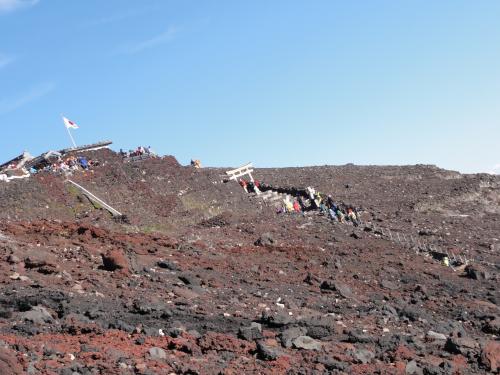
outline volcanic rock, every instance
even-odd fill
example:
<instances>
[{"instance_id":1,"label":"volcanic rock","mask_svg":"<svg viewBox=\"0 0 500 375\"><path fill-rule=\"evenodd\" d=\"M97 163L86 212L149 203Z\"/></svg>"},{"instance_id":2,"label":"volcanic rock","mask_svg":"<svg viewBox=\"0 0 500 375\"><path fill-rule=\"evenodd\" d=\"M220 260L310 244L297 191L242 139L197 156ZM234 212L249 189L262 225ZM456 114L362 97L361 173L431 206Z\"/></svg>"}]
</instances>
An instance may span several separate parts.
<instances>
[{"instance_id":1,"label":"volcanic rock","mask_svg":"<svg viewBox=\"0 0 500 375\"><path fill-rule=\"evenodd\" d=\"M420 368L415 360L411 360L413 361L408 362L405 368L405 373L409 375L423 375L424 371Z\"/></svg>"},{"instance_id":2,"label":"volcanic rock","mask_svg":"<svg viewBox=\"0 0 500 375\"><path fill-rule=\"evenodd\" d=\"M31 322L35 324L41 325L46 323L50 323L54 320L52 316L46 308L42 306L34 306L31 310L26 312L22 314L23 319L27 321Z\"/></svg>"},{"instance_id":3,"label":"volcanic rock","mask_svg":"<svg viewBox=\"0 0 500 375\"><path fill-rule=\"evenodd\" d=\"M255 242L255 246L271 246L275 244L275 240L271 233L265 232L267 233L263 233Z\"/></svg>"},{"instance_id":4,"label":"volcanic rock","mask_svg":"<svg viewBox=\"0 0 500 375\"><path fill-rule=\"evenodd\" d=\"M171 270L172 271L177 271L179 270L178 266L174 263L167 260L161 260L157 262L158 267Z\"/></svg>"},{"instance_id":5,"label":"volcanic rock","mask_svg":"<svg viewBox=\"0 0 500 375\"><path fill-rule=\"evenodd\" d=\"M282 352L277 347L273 347L269 345L264 341L263 340L259 340L258 342L257 340L257 349L258 357L266 361L271 361L275 360L282 355Z\"/></svg>"},{"instance_id":6,"label":"volcanic rock","mask_svg":"<svg viewBox=\"0 0 500 375\"><path fill-rule=\"evenodd\" d=\"M491 277L490 273L483 267L473 264L475 265L468 265L465 269L466 275L470 278L476 280L489 280Z\"/></svg>"},{"instance_id":7,"label":"volcanic rock","mask_svg":"<svg viewBox=\"0 0 500 375\"><path fill-rule=\"evenodd\" d=\"M126 257L122 251L117 249L115 249L110 251L105 254L102 254L103 268L108 271L114 271L119 270L123 272L128 273L129 269L129 263Z\"/></svg>"},{"instance_id":8,"label":"volcanic rock","mask_svg":"<svg viewBox=\"0 0 500 375\"><path fill-rule=\"evenodd\" d=\"M4 348L0 348L0 374L11 375L21 375L25 373L22 367L16 357L14 352L8 349Z\"/></svg>"},{"instance_id":9,"label":"volcanic rock","mask_svg":"<svg viewBox=\"0 0 500 375\"><path fill-rule=\"evenodd\" d=\"M500 369L500 341L488 341L481 351L481 363L485 366L488 371L494 373Z\"/></svg>"},{"instance_id":10,"label":"volcanic rock","mask_svg":"<svg viewBox=\"0 0 500 375\"><path fill-rule=\"evenodd\" d=\"M261 324L254 322L252 322L250 326L246 327L241 327L239 328L238 337L242 339L244 339L248 341L251 341L262 338L262 328Z\"/></svg>"},{"instance_id":11,"label":"volcanic rock","mask_svg":"<svg viewBox=\"0 0 500 375\"><path fill-rule=\"evenodd\" d=\"M484 332L491 334L498 335L500 336L500 317L496 316L495 318L490 320L484 324L483 329Z\"/></svg>"},{"instance_id":12,"label":"volcanic rock","mask_svg":"<svg viewBox=\"0 0 500 375\"><path fill-rule=\"evenodd\" d=\"M151 347L148 352L151 359L156 360L163 360L167 358L167 356L166 352L162 348L156 347Z\"/></svg>"},{"instance_id":13,"label":"volcanic rock","mask_svg":"<svg viewBox=\"0 0 500 375\"><path fill-rule=\"evenodd\" d=\"M310 337L306 336L300 336L293 340L293 347L300 349L309 350L321 350L322 346L320 342L315 340Z\"/></svg>"},{"instance_id":14,"label":"volcanic rock","mask_svg":"<svg viewBox=\"0 0 500 375\"><path fill-rule=\"evenodd\" d=\"M293 341L297 338L301 336L303 336L307 333L307 329L304 327L290 327L281 332L280 337L281 342L283 347L288 348L292 347L293 343Z\"/></svg>"},{"instance_id":15,"label":"volcanic rock","mask_svg":"<svg viewBox=\"0 0 500 375\"><path fill-rule=\"evenodd\" d=\"M479 348L479 344L474 340L470 338L464 337L451 337L446 340L445 349L452 353L466 355L470 350L474 350Z\"/></svg>"},{"instance_id":16,"label":"volcanic rock","mask_svg":"<svg viewBox=\"0 0 500 375\"><path fill-rule=\"evenodd\" d=\"M274 313L266 311L265 310L262 314L261 321L271 327L282 327L286 325L291 323L293 320L286 312L278 312Z\"/></svg>"},{"instance_id":17,"label":"volcanic rock","mask_svg":"<svg viewBox=\"0 0 500 375\"><path fill-rule=\"evenodd\" d=\"M427 338L435 340L447 340L447 339L446 335L429 330L426 335Z\"/></svg>"},{"instance_id":18,"label":"volcanic rock","mask_svg":"<svg viewBox=\"0 0 500 375\"><path fill-rule=\"evenodd\" d=\"M368 350L364 349L359 349L354 352L354 358L360 363L365 364L369 363L375 358L375 354L372 352Z\"/></svg>"}]
</instances>

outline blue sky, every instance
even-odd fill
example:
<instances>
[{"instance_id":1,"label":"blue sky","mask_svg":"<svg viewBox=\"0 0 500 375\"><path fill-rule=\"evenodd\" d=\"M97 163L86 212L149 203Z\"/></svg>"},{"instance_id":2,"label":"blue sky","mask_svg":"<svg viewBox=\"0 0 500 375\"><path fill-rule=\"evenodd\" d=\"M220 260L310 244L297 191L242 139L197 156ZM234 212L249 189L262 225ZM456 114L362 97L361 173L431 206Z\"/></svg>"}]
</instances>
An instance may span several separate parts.
<instances>
[{"instance_id":1,"label":"blue sky","mask_svg":"<svg viewBox=\"0 0 500 375\"><path fill-rule=\"evenodd\" d=\"M430 1L303 1L79 0L0 0L0 160L8 159L27 149L33 154L69 146L69 141L59 114L63 114L81 126L73 133L79 145L110 138L115 149L150 145L161 154L174 154L184 164L197 157L207 166L235 166L252 160L256 166L285 166L339 164L432 164L464 172L500 172L500 1Z\"/></svg>"}]
</instances>

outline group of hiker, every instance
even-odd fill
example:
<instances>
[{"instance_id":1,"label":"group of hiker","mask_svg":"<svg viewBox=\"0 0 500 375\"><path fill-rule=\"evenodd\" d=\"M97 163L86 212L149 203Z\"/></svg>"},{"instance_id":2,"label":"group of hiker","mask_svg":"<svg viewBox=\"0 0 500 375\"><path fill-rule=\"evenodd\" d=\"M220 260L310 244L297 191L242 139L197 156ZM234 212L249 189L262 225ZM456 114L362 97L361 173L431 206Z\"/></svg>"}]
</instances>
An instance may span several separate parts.
<instances>
[{"instance_id":1,"label":"group of hiker","mask_svg":"<svg viewBox=\"0 0 500 375\"><path fill-rule=\"evenodd\" d=\"M76 171L81 170L88 170L94 167L99 165L98 161L88 159L84 156L79 157L73 156L69 156L69 157L50 164L41 169L37 169L33 167L30 170L30 174L34 174L42 172L49 172L59 174L70 174Z\"/></svg>"},{"instance_id":2,"label":"group of hiker","mask_svg":"<svg viewBox=\"0 0 500 375\"><path fill-rule=\"evenodd\" d=\"M240 186L248 193L260 193L260 182L257 180L252 180L248 181L240 177L239 182Z\"/></svg>"},{"instance_id":3,"label":"group of hiker","mask_svg":"<svg viewBox=\"0 0 500 375\"><path fill-rule=\"evenodd\" d=\"M197 159L191 159L190 165L196 169L198 169L202 168L201 161Z\"/></svg>"},{"instance_id":4,"label":"group of hiker","mask_svg":"<svg viewBox=\"0 0 500 375\"><path fill-rule=\"evenodd\" d=\"M319 211L323 215L327 215L333 221L341 223L349 222L357 227L361 222L360 212L356 207L340 202L335 202L331 195L326 195L320 192L311 187L304 189L295 189L292 195L288 194L291 189L288 190L281 204L277 208L277 213L302 213L313 210ZM262 191L274 190L275 191L285 189L276 189L271 186L261 183L257 180L248 181L240 177L239 182L240 186L248 193L255 193L259 194Z\"/></svg>"},{"instance_id":5,"label":"group of hiker","mask_svg":"<svg viewBox=\"0 0 500 375\"><path fill-rule=\"evenodd\" d=\"M124 158L134 157L146 155L155 155L155 154L151 148L151 146L146 147L142 146L138 146L135 150L130 150L127 152L123 151L123 149L120 149L120 155Z\"/></svg>"}]
</instances>

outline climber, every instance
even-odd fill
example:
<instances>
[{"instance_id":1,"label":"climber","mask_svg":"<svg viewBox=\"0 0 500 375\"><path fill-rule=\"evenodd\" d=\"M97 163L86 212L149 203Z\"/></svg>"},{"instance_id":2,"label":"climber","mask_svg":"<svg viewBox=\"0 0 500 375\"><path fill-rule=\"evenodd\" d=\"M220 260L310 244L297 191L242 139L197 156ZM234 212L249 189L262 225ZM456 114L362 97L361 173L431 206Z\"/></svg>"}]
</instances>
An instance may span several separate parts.
<instances>
[{"instance_id":1,"label":"climber","mask_svg":"<svg viewBox=\"0 0 500 375\"><path fill-rule=\"evenodd\" d=\"M293 203L293 208L295 212L300 213L301 211L301 207L298 200L296 198Z\"/></svg>"},{"instance_id":2,"label":"climber","mask_svg":"<svg viewBox=\"0 0 500 375\"><path fill-rule=\"evenodd\" d=\"M248 190L247 185L248 185L247 181L241 178L239 180L240 187L241 185L242 187L245 191L246 192L248 193Z\"/></svg>"},{"instance_id":3,"label":"climber","mask_svg":"<svg viewBox=\"0 0 500 375\"><path fill-rule=\"evenodd\" d=\"M342 223L344 222L345 216L339 207L338 206L336 214L339 222Z\"/></svg>"},{"instance_id":4,"label":"climber","mask_svg":"<svg viewBox=\"0 0 500 375\"><path fill-rule=\"evenodd\" d=\"M356 215L352 207L348 207L348 209L347 216L350 221L355 225L353 226L358 226L358 223Z\"/></svg>"},{"instance_id":5,"label":"climber","mask_svg":"<svg viewBox=\"0 0 500 375\"><path fill-rule=\"evenodd\" d=\"M89 169L89 165L87 159L84 157L80 157L78 160L80 164L80 165L84 170L88 170Z\"/></svg>"}]
</instances>

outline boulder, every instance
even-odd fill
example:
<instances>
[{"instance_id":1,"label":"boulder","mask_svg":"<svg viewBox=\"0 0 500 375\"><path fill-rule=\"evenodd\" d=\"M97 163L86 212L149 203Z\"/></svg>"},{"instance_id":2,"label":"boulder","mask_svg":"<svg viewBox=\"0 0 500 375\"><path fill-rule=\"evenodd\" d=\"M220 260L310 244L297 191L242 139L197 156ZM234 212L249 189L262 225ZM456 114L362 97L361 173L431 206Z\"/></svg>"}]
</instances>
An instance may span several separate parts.
<instances>
[{"instance_id":1,"label":"boulder","mask_svg":"<svg viewBox=\"0 0 500 375\"><path fill-rule=\"evenodd\" d=\"M359 349L354 352L354 357L358 363L366 364L371 362L375 357L374 353L366 349Z\"/></svg>"},{"instance_id":2,"label":"boulder","mask_svg":"<svg viewBox=\"0 0 500 375\"><path fill-rule=\"evenodd\" d=\"M428 339L437 340L446 340L447 338L447 336L441 333L438 333L431 330L429 330L426 335L426 336Z\"/></svg>"},{"instance_id":3,"label":"boulder","mask_svg":"<svg viewBox=\"0 0 500 375\"><path fill-rule=\"evenodd\" d=\"M291 348L295 339L301 336L302 336L306 335L307 331L307 329L303 327L291 327L286 329L281 333L280 338L282 346L286 348Z\"/></svg>"},{"instance_id":4,"label":"boulder","mask_svg":"<svg viewBox=\"0 0 500 375\"><path fill-rule=\"evenodd\" d=\"M358 329L353 329L355 330L350 330L348 333L347 341L351 343L372 343L376 342L376 338L373 336L363 332L362 330Z\"/></svg>"},{"instance_id":5,"label":"boulder","mask_svg":"<svg viewBox=\"0 0 500 375\"><path fill-rule=\"evenodd\" d=\"M491 277L490 273L483 267L475 264L471 264L466 267L465 270L467 277L468 277L475 280L489 280Z\"/></svg>"},{"instance_id":6,"label":"boulder","mask_svg":"<svg viewBox=\"0 0 500 375\"><path fill-rule=\"evenodd\" d=\"M320 286L320 289L325 290L335 291L341 296L345 298L354 298L354 295L352 291L347 285L337 281L328 280L324 280Z\"/></svg>"},{"instance_id":7,"label":"boulder","mask_svg":"<svg viewBox=\"0 0 500 375\"><path fill-rule=\"evenodd\" d=\"M246 327L240 327L238 334L238 337L245 340L250 341L254 341L254 340L262 338L262 328L261 324L254 322L252 322L250 326Z\"/></svg>"},{"instance_id":8,"label":"boulder","mask_svg":"<svg viewBox=\"0 0 500 375\"><path fill-rule=\"evenodd\" d=\"M315 340L308 336L300 336L293 340L293 346L298 349L311 350L317 350L317 351L321 350L322 346L320 342Z\"/></svg>"},{"instance_id":9,"label":"boulder","mask_svg":"<svg viewBox=\"0 0 500 375\"><path fill-rule=\"evenodd\" d=\"M411 375L423 375L423 370L418 366L416 361L414 359L406 364L405 371L406 374Z\"/></svg>"},{"instance_id":10,"label":"boulder","mask_svg":"<svg viewBox=\"0 0 500 375\"><path fill-rule=\"evenodd\" d=\"M166 260L161 260L157 262L157 266L161 268L166 269L173 271L177 271L179 270L178 266L174 263L170 261Z\"/></svg>"},{"instance_id":11,"label":"boulder","mask_svg":"<svg viewBox=\"0 0 500 375\"><path fill-rule=\"evenodd\" d=\"M394 290L392 291L399 289L399 285L394 282L387 280L382 280L381 285L384 288L390 290Z\"/></svg>"},{"instance_id":12,"label":"boulder","mask_svg":"<svg viewBox=\"0 0 500 375\"><path fill-rule=\"evenodd\" d=\"M47 309L41 306L34 306L31 310L26 312L22 314L23 319L27 321L31 322L35 324L39 324L52 323L54 319Z\"/></svg>"},{"instance_id":13,"label":"boulder","mask_svg":"<svg viewBox=\"0 0 500 375\"><path fill-rule=\"evenodd\" d=\"M153 347L149 349L148 353L151 359L156 360L163 360L167 358L167 354L166 353L162 348L157 347Z\"/></svg>"},{"instance_id":14,"label":"boulder","mask_svg":"<svg viewBox=\"0 0 500 375\"><path fill-rule=\"evenodd\" d=\"M500 317L496 316L495 318L485 323L483 327L483 331L490 334L499 335L500 337Z\"/></svg>"},{"instance_id":15,"label":"boulder","mask_svg":"<svg viewBox=\"0 0 500 375\"><path fill-rule=\"evenodd\" d=\"M488 341L483 348L481 352L481 363L485 366L488 371L495 372L500 371L500 341Z\"/></svg>"},{"instance_id":16,"label":"boulder","mask_svg":"<svg viewBox=\"0 0 500 375\"><path fill-rule=\"evenodd\" d=\"M272 313L265 310L262 314L261 321L271 327L282 327L292 322L292 319L287 313L283 312Z\"/></svg>"},{"instance_id":17,"label":"boulder","mask_svg":"<svg viewBox=\"0 0 500 375\"><path fill-rule=\"evenodd\" d=\"M265 232L267 233L263 233L255 242L254 245L257 246L271 246L275 244L275 242L276 242L271 233Z\"/></svg>"},{"instance_id":18,"label":"boulder","mask_svg":"<svg viewBox=\"0 0 500 375\"><path fill-rule=\"evenodd\" d=\"M262 340L261 340L257 342L257 353L259 358L266 361L272 361L278 359L283 353L276 347L274 347L270 345L266 342Z\"/></svg>"},{"instance_id":19,"label":"boulder","mask_svg":"<svg viewBox=\"0 0 500 375\"><path fill-rule=\"evenodd\" d=\"M470 350L479 349L479 344L475 340L465 337L451 337L446 340L445 349L449 352L455 354L459 354L466 355Z\"/></svg>"}]
</instances>

